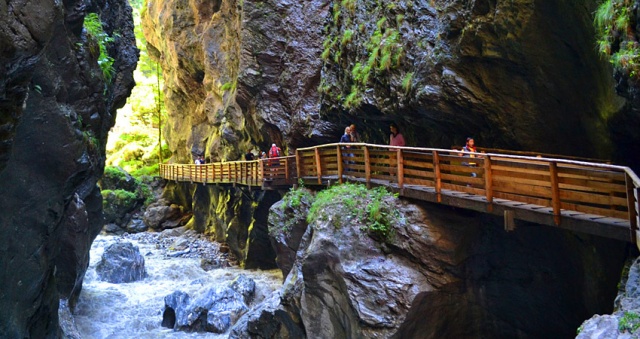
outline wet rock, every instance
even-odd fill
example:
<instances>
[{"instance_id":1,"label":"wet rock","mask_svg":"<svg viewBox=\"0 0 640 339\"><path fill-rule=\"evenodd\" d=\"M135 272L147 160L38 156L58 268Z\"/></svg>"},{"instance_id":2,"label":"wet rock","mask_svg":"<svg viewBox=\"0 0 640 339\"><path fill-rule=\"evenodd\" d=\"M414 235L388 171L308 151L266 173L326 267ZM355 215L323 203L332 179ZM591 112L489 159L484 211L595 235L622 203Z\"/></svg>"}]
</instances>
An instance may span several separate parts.
<instances>
[{"instance_id":1,"label":"wet rock","mask_svg":"<svg viewBox=\"0 0 640 339\"><path fill-rule=\"evenodd\" d=\"M109 224L105 224L103 228L103 231L108 234L113 234L120 235L124 233L126 231L117 224L113 223L107 223Z\"/></svg>"},{"instance_id":2,"label":"wet rock","mask_svg":"<svg viewBox=\"0 0 640 339\"><path fill-rule=\"evenodd\" d=\"M81 289L81 277L86 269L87 242L91 242L103 224L100 200L94 193L105 160L104 147L118 108L122 107L134 84L132 74L138 60L130 6L125 0L85 1L66 1L4 1L0 7L0 105L0 205L4 209L0 216L0 238L4 240L0 250L3 266L0 276L1 293L0 302L0 336L14 338L53 338L59 336L57 312L61 294L72 299ZM112 81L106 81L98 63L95 40L82 29L84 16L89 12L99 13L106 33L112 36L118 31L117 38L109 45L108 52L114 61ZM68 207L76 195L84 202L88 223L73 220L82 208ZM61 271L61 291L57 290L56 274ZM69 293L72 282L76 284Z\"/></svg>"},{"instance_id":3,"label":"wet rock","mask_svg":"<svg viewBox=\"0 0 640 339\"><path fill-rule=\"evenodd\" d=\"M582 323L578 330L579 332L577 338L581 339L594 338L602 339L607 338L636 338L640 333L639 326L640 328L640 258L636 258L633 263L629 262L625 269L628 268L627 274L622 276L620 284L623 288L619 292L614 304L614 311L612 314L596 315Z\"/></svg>"},{"instance_id":4,"label":"wet rock","mask_svg":"<svg viewBox=\"0 0 640 339\"><path fill-rule=\"evenodd\" d=\"M162 326L184 331L204 331L216 333L225 333L237 319L248 310L243 300L243 296L228 286L207 287L196 296L192 297L183 292L177 291L165 298L165 308L163 312L163 319Z\"/></svg>"},{"instance_id":5,"label":"wet rock","mask_svg":"<svg viewBox=\"0 0 640 339\"><path fill-rule=\"evenodd\" d=\"M289 274L296 258L296 253L308 225L306 218L308 211L310 207L310 203L303 194L300 205L293 208L287 206L286 201L280 201L272 206L268 219L268 224L270 239L276 253L276 262L285 277ZM309 194L312 194L307 189L300 188Z\"/></svg>"},{"instance_id":6,"label":"wet rock","mask_svg":"<svg viewBox=\"0 0 640 339\"><path fill-rule=\"evenodd\" d=\"M233 280L230 285L231 288L242 295L244 299L245 304L250 304L253 300L255 293L256 284L254 280L250 278L243 274L241 274Z\"/></svg>"},{"instance_id":7,"label":"wet rock","mask_svg":"<svg viewBox=\"0 0 640 339\"><path fill-rule=\"evenodd\" d=\"M99 279L105 281L113 283L123 283L136 281L144 279L147 275L145 267L144 257L140 253L138 247L128 242L120 242L111 245L106 248L102 256L101 261L97 264L96 269Z\"/></svg>"},{"instance_id":8,"label":"wet rock","mask_svg":"<svg viewBox=\"0 0 640 339\"><path fill-rule=\"evenodd\" d=\"M144 222L149 228L156 229L160 229L164 228L165 224L172 226L168 228L173 228L177 227L179 223L175 221L180 219L182 215L180 207L178 205L172 204L168 206L166 205L159 205L163 202L158 203L149 205L145 211L143 218Z\"/></svg>"},{"instance_id":9,"label":"wet rock","mask_svg":"<svg viewBox=\"0 0 640 339\"><path fill-rule=\"evenodd\" d=\"M200 266L203 270L208 271L219 268L224 267L218 258L202 258L200 262Z\"/></svg>"},{"instance_id":10,"label":"wet rock","mask_svg":"<svg viewBox=\"0 0 640 339\"><path fill-rule=\"evenodd\" d=\"M103 206L105 222L110 223L115 223L124 228L125 228L131 218L131 212L141 205L141 202L135 193L119 189L120 190L102 190L103 200Z\"/></svg>"},{"instance_id":11,"label":"wet rock","mask_svg":"<svg viewBox=\"0 0 640 339\"><path fill-rule=\"evenodd\" d=\"M132 219L127 225L126 230L127 232L132 233L137 233L144 232L148 230L148 226L145 224L143 220L139 219Z\"/></svg>"}]
</instances>

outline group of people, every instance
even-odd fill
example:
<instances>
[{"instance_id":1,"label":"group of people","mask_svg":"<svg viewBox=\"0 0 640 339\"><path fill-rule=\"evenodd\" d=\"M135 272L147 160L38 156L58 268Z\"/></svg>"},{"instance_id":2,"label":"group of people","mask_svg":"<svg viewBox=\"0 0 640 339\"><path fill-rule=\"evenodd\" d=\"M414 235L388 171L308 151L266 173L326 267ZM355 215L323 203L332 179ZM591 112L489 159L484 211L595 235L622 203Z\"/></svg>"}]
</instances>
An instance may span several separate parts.
<instances>
[{"instance_id":1,"label":"group of people","mask_svg":"<svg viewBox=\"0 0 640 339\"><path fill-rule=\"evenodd\" d=\"M358 143L362 141L357 131L355 123L345 127L345 131L340 140L340 143ZM390 131L389 144L392 146L405 146L406 144L403 136L400 132L397 124L392 122L390 125ZM344 147L348 148L351 146L346 146Z\"/></svg>"}]
</instances>

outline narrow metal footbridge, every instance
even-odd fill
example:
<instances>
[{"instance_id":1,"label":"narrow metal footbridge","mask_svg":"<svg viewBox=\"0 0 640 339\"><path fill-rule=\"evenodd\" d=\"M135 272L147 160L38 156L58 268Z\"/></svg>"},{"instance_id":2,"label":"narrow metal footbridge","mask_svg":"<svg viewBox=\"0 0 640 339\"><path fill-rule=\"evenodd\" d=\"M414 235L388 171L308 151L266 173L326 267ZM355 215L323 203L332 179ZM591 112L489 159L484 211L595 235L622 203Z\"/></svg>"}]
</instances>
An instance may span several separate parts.
<instances>
[{"instance_id":1,"label":"narrow metal footbridge","mask_svg":"<svg viewBox=\"0 0 640 339\"><path fill-rule=\"evenodd\" d=\"M368 187L385 186L391 191L405 197L503 216L506 230L515 230L515 219L577 231L638 244L640 180L630 168L598 162L543 156L496 153L476 153L453 150L366 144L349 144L339 143L297 149L295 155L254 161L238 161L204 164L160 164L160 176L168 180L219 185L247 186L254 189L287 189L301 182L308 186L326 186L347 181L365 183Z\"/></svg>"}]
</instances>

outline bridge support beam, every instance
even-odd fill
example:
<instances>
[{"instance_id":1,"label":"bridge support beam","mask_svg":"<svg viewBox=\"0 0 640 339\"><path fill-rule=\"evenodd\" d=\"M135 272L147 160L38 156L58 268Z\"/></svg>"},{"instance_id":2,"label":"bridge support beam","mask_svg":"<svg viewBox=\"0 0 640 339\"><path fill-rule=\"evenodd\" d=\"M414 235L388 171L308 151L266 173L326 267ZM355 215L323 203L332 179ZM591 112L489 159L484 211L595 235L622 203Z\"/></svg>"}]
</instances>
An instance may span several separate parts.
<instances>
[{"instance_id":1,"label":"bridge support beam","mask_svg":"<svg viewBox=\"0 0 640 339\"><path fill-rule=\"evenodd\" d=\"M516 227L515 226L515 214L513 210L504 210L504 227L506 232L514 231Z\"/></svg>"}]
</instances>

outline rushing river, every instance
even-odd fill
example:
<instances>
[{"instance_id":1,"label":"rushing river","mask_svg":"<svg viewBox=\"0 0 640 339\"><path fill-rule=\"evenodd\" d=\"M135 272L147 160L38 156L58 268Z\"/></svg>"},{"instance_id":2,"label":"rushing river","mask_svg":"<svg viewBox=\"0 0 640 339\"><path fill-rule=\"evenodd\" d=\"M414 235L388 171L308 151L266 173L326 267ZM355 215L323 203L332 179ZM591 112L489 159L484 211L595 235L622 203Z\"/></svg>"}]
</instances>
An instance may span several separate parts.
<instances>
[{"instance_id":1,"label":"rushing river","mask_svg":"<svg viewBox=\"0 0 640 339\"><path fill-rule=\"evenodd\" d=\"M244 274L256 281L256 296L254 301L249 307L254 306L282 285L282 275L279 270L263 271L250 271L237 268L223 268L206 271L200 267L200 260L196 258L167 257L155 244L126 239L140 248L140 253L144 256L148 277L141 281L130 283L114 284L98 280L95 268L100 259L105 247L117 241L119 237L99 235L92 245L90 266L86 274L81 294L75 312L75 322L82 338L226 338L228 334L198 333L187 333L161 327L162 313L164 306L164 297L177 290L181 290L191 295L202 288L213 285L228 283L240 274Z\"/></svg>"}]
</instances>

